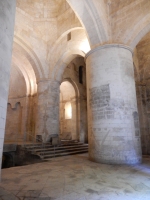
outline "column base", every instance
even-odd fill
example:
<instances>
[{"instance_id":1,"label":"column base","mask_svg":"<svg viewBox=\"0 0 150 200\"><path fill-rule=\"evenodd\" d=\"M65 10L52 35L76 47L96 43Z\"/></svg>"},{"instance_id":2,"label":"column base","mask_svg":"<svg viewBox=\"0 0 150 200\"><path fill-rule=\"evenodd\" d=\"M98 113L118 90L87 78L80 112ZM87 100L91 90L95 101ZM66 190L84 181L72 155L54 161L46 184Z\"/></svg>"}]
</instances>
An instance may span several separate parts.
<instances>
[{"instance_id":1,"label":"column base","mask_svg":"<svg viewBox=\"0 0 150 200\"><path fill-rule=\"evenodd\" d=\"M127 159L128 160L120 159L116 160L112 158L107 158L109 159L103 158L105 159L97 157L91 157L89 154L89 160L93 162L104 164L119 165L133 165L142 163L142 159L140 156L139 158Z\"/></svg>"}]
</instances>

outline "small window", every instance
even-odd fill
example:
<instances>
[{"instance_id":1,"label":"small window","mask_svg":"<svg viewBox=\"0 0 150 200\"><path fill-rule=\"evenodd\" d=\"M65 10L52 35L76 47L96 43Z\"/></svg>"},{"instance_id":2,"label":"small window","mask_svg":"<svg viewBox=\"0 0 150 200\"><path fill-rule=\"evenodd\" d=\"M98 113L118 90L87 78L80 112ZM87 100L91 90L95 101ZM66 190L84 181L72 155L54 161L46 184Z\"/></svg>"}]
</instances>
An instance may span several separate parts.
<instances>
[{"instance_id":1,"label":"small window","mask_svg":"<svg viewBox=\"0 0 150 200\"><path fill-rule=\"evenodd\" d=\"M72 119L72 107L70 102L67 102L65 105L65 119Z\"/></svg>"},{"instance_id":2,"label":"small window","mask_svg":"<svg viewBox=\"0 0 150 200\"><path fill-rule=\"evenodd\" d=\"M83 66L80 66L79 69L79 83L82 84L83 84Z\"/></svg>"},{"instance_id":3,"label":"small window","mask_svg":"<svg viewBox=\"0 0 150 200\"><path fill-rule=\"evenodd\" d=\"M67 34L67 41L70 41L71 39L71 32Z\"/></svg>"}]
</instances>

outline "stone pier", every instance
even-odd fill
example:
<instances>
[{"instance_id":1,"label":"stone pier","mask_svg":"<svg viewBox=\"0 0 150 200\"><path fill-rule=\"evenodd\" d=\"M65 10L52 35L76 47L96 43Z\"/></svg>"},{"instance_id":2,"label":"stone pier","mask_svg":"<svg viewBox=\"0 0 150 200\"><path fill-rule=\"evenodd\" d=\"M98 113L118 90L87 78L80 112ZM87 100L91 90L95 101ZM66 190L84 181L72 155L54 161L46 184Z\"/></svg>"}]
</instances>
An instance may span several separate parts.
<instances>
[{"instance_id":1,"label":"stone pier","mask_svg":"<svg viewBox=\"0 0 150 200\"><path fill-rule=\"evenodd\" d=\"M42 140L45 142L49 141L50 137L50 135L55 134L59 134L59 97L60 83L56 81L48 80L40 80L38 83L38 87L37 96L38 94L37 107L36 126L36 135L41 135Z\"/></svg>"},{"instance_id":2,"label":"stone pier","mask_svg":"<svg viewBox=\"0 0 150 200\"><path fill-rule=\"evenodd\" d=\"M132 55L132 51L129 47L117 44L113 44L111 45L104 45L92 50L87 54L86 58L87 70L87 74L88 112L89 147L89 155L91 160L98 162L112 164L133 164L141 162L141 147L139 125L135 87L133 64Z\"/></svg>"},{"instance_id":3,"label":"stone pier","mask_svg":"<svg viewBox=\"0 0 150 200\"><path fill-rule=\"evenodd\" d=\"M12 50L12 46L14 30L14 23L15 15L16 1L14 0L1 0L0 3L0 167L1 165L2 156L3 148L4 137L5 129L5 125L7 108L8 92L9 88L10 70L11 62Z\"/></svg>"}]
</instances>

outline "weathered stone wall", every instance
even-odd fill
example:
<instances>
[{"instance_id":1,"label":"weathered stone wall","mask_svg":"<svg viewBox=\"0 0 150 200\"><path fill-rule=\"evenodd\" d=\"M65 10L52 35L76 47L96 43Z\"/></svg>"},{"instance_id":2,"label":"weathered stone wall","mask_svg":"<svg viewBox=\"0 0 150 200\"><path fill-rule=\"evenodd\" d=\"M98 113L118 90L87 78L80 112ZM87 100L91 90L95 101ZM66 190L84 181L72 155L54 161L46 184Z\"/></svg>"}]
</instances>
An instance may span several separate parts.
<instances>
[{"instance_id":1,"label":"weathered stone wall","mask_svg":"<svg viewBox=\"0 0 150 200\"><path fill-rule=\"evenodd\" d=\"M149 121L149 117L147 109L147 102L148 104L147 100L146 87L143 85L144 86L137 84L136 85L137 99L139 115L140 129L141 135L141 139L142 153L145 154L150 154L150 150L149 146L150 142L150 136Z\"/></svg>"},{"instance_id":2,"label":"weathered stone wall","mask_svg":"<svg viewBox=\"0 0 150 200\"><path fill-rule=\"evenodd\" d=\"M26 94L26 86L24 78L22 74L17 67L13 66L12 65L10 77L9 91L7 109L6 121L5 132L5 142L8 142L13 141L17 142L18 139L21 140L23 139L23 136L21 132L22 116L22 105L19 103L25 98Z\"/></svg>"},{"instance_id":3,"label":"weathered stone wall","mask_svg":"<svg viewBox=\"0 0 150 200\"><path fill-rule=\"evenodd\" d=\"M6 130L5 142L11 142L9 141L17 142L25 140L32 140L35 135L42 135L43 140L48 140L50 134L59 134L59 120L58 122L59 113L57 103L57 97L59 97L59 82L52 82L48 80L44 80L38 83L38 96L27 96L27 82L21 71L15 66L13 66L11 72L10 86L9 93L7 117ZM87 119L86 106L86 86L85 67L84 58L79 57L72 62L70 64L66 69L63 76L63 80L72 80L76 86L76 90L71 98L72 109L73 113L71 123L70 120L63 120L63 127L66 127L66 129L61 132L72 132L72 139L77 139L84 142L87 141L87 124L86 117ZM83 66L83 84L79 84L79 66ZM65 104L63 101L63 107Z\"/></svg>"},{"instance_id":4,"label":"weathered stone wall","mask_svg":"<svg viewBox=\"0 0 150 200\"><path fill-rule=\"evenodd\" d=\"M7 108L7 113L5 131L5 142L14 142L16 143L21 141L33 139L31 135L30 137L29 134L34 136L35 134L35 112L34 103L36 100L36 96L31 96L27 94L27 83L24 76L19 68L13 65L11 69L10 80L9 88L9 92Z\"/></svg>"},{"instance_id":5,"label":"weathered stone wall","mask_svg":"<svg viewBox=\"0 0 150 200\"><path fill-rule=\"evenodd\" d=\"M149 66L150 59L149 55L150 51L150 33L148 33L139 43L136 48L134 52L134 57L135 73L136 89L138 106L140 123L141 140L142 148L142 153L145 154L150 154L150 102L150 80L149 82L150 76L150 64Z\"/></svg>"},{"instance_id":6,"label":"weathered stone wall","mask_svg":"<svg viewBox=\"0 0 150 200\"><path fill-rule=\"evenodd\" d=\"M22 141L23 138L21 132L22 115L22 108L20 104L21 103L16 103L15 107L13 108L12 109L11 104L8 103L7 110L7 114L5 130L5 142L17 142L18 139Z\"/></svg>"}]
</instances>

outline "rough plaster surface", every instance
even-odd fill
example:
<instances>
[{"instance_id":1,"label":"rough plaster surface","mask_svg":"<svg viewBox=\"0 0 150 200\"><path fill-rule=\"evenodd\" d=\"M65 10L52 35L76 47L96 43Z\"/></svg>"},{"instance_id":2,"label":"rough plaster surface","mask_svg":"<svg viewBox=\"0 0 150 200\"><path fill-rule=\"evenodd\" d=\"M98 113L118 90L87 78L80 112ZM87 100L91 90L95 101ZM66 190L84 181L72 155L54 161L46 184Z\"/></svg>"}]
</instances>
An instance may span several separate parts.
<instances>
[{"instance_id":1,"label":"rough plaster surface","mask_svg":"<svg viewBox=\"0 0 150 200\"><path fill-rule=\"evenodd\" d=\"M99 162L117 164L132 164L136 163L141 162L141 152L140 135L138 117L136 98L134 78L132 58L132 54L128 49L108 46L100 49L100 48L96 50L87 56L86 64L87 66L88 104L89 114L88 118L89 132L89 151L90 159Z\"/></svg>"}]
</instances>

